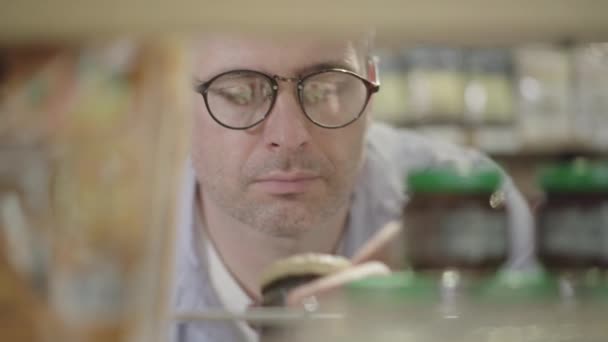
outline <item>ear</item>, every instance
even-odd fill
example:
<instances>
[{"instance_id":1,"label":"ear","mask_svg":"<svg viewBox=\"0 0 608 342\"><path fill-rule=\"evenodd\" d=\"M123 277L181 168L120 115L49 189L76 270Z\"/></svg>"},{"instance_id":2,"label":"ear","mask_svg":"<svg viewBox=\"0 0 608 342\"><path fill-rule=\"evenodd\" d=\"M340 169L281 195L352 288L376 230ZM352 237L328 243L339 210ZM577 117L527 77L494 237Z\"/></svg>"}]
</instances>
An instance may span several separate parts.
<instances>
[{"instance_id":1,"label":"ear","mask_svg":"<svg viewBox=\"0 0 608 342\"><path fill-rule=\"evenodd\" d=\"M374 56L367 59L367 73L369 81L370 81L375 84L379 84L378 65L378 57Z\"/></svg>"}]
</instances>

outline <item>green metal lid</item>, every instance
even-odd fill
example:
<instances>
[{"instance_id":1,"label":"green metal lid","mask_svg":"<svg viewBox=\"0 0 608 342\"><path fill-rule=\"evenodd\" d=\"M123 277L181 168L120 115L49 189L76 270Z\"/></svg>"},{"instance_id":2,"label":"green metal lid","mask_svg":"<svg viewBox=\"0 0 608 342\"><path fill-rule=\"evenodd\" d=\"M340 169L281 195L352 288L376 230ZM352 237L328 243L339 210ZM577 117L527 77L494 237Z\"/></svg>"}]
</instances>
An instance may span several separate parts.
<instances>
[{"instance_id":1,"label":"green metal lid","mask_svg":"<svg viewBox=\"0 0 608 342\"><path fill-rule=\"evenodd\" d=\"M596 193L608 192L608 162L590 162L584 159L577 159L572 162L548 166L541 170L539 177L539 182L543 190L550 192L560 192L558 193L571 192Z\"/></svg>"},{"instance_id":2,"label":"green metal lid","mask_svg":"<svg viewBox=\"0 0 608 342\"><path fill-rule=\"evenodd\" d=\"M493 277L482 283L476 291L477 298L489 300L503 300L515 302L534 300L556 299L559 295L559 285L557 280L544 271L520 271L507 270L500 271Z\"/></svg>"},{"instance_id":3,"label":"green metal lid","mask_svg":"<svg viewBox=\"0 0 608 342\"><path fill-rule=\"evenodd\" d=\"M393 299L398 298L407 298L430 299L438 297L439 294L436 283L429 279L416 274L410 271L403 271L386 275L370 277L352 282L346 285L346 289L348 294L359 298L363 297L370 298L389 297Z\"/></svg>"},{"instance_id":4,"label":"green metal lid","mask_svg":"<svg viewBox=\"0 0 608 342\"><path fill-rule=\"evenodd\" d=\"M500 172L495 168L475 168L468 170L460 170L453 168L444 168L446 167L412 171L407 177L407 181L408 189L414 193L491 193L497 190L501 186L502 176Z\"/></svg>"}]
</instances>

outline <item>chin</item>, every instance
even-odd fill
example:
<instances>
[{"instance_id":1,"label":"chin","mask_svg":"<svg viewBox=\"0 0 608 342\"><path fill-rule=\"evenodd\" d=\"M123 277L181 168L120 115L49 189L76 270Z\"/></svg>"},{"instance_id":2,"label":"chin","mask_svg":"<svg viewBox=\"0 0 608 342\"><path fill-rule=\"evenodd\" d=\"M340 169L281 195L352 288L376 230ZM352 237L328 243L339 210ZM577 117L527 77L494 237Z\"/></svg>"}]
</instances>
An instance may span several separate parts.
<instances>
[{"instance_id":1,"label":"chin","mask_svg":"<svg viewBox=\"0 0 608 342\"><path fill-rule=\"evenodd\" d=\"M259 211L259 215L255 218L251 225L256 229L272 236L285 237L296 237L300 235L305 234L320 226L322 219L318 216L318 212L303 210L300 204L299 208L289 207L291 208L268 208Z\"/></svg>"},{"instance_id":2,"label":"chin","mask_svg":"<svg viewBox=\"0 0 608 342\"><path fill-rule=\"evenodd\" d=\"M269 236L284 238L290 238L294 239L306 234L311 231L312 228L309 226L305 227L301 226L279 225L278 226L270 227L267 226L263 228L256 228L261 232Z\"/></svg>"}]
</instances>

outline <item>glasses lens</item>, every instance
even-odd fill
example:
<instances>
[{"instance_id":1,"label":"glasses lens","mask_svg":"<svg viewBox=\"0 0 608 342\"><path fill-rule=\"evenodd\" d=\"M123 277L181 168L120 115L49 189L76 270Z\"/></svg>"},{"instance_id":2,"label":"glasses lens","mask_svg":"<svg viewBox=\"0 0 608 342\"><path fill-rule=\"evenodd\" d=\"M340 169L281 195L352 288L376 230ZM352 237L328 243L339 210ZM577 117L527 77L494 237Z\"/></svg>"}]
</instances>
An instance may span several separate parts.
<instances>
[{"instance_id":1,"label":"glasses lens","mask_svg":"<svg viewBox=\"0 0 608 342\"><path fill-rule=\"evenodd\" d=\"M309 118L318 124L327 127L337 127L345 125L355 120L361 113L367 101L367 89L364 81L353 75L348 73L336 71L328 71L308 77L303 83L303 87L300 92L300 97L303 108Z\"/></svg>"},{"instance_id":2,"label":"glasses lens","mask_svg":"<svg viewBox=\"0 0 608 342\"><path fill-rule=\"evenodd\" d=\"M272 104L273 91L271 81L263 75L254 72L242 71L237 71L225 74L213 80L207 90L207 103L212 116L223 124L230 127L237 128L244 128L249 127L261 121L269 111Z\"/></svg>"}]
</instances>

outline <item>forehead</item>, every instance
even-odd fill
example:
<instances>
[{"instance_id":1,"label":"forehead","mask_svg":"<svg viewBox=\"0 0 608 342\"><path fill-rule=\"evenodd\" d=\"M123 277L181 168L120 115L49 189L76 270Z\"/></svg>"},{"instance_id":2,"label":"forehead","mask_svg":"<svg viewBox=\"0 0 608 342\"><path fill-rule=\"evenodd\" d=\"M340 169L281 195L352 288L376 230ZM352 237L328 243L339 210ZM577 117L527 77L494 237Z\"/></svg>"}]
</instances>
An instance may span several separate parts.
<instances>
[{"instance_id":1,"label":"forehead","mask_svg":"<svg viewBox=\"0 0 608 342\"><path fill-rule=\"evenodd\" d=\"M295 76L308 69L313 69L319 65L333 65L350 69L357 72L362 72L361 59L362 54L354 39L335 39L331 40L314 37L294 37L290 38L282 37L275 38L248 36L222 35L213 35L196 41L194 47L194 58L196 77L207 78L225 71L237 69L248 69L286 76Z\"/></svg>"}]
</instances>

